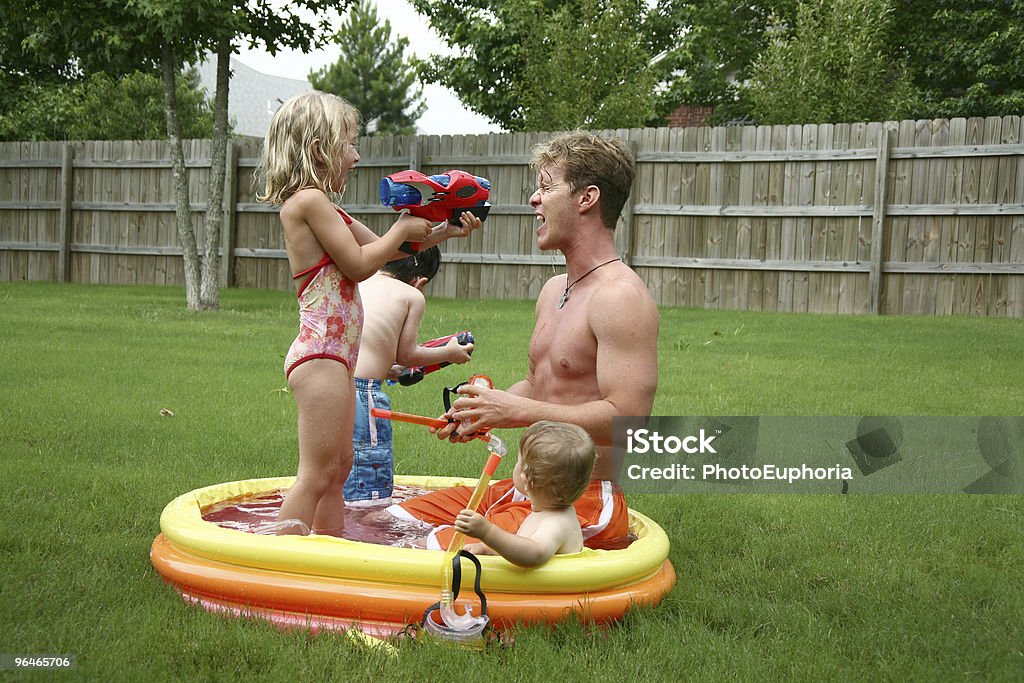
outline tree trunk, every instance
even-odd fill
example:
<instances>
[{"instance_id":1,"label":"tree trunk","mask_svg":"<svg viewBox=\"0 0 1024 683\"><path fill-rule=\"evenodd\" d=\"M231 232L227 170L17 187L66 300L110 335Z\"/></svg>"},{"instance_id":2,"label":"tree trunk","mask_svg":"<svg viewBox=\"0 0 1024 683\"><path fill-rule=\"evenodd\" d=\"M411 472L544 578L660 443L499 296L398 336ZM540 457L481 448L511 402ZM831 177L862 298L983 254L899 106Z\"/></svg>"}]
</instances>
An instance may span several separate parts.
<instances>
[{"instance_id":1,"label":"tree trunk","mask_svg":"<svg viewBox=\"0 0 1024 683\"><path fill-rule=\"evenodd\" d=\"M176 79L179 69L173 50L166 42L163 47L162 61L165 117L173 166L173 177L176 223L179 243L183 250L185 283L187 307L191 310L200 309L200 262L195 234L192 224L189 194L189 175L185 163L178 116L176 89Z\"/></svg>"},{"instance_id":2,"label":"tree trunk","mask_svg":"<svg viewBox=\"0 0 1024 683\"><path fill-rule=\"evenodd\" d=\"M226 169L226 152L228 140L228 104L231 46L230 40L222 39L217 46L217 72L214 108L214 122L205 225L205 241L203 257L200 298L200 306L205 309L219 309L220 246L223 221L223 209ZM229 196L228 201L235 201L235 196Z\"/></svg>"}]
</instances>

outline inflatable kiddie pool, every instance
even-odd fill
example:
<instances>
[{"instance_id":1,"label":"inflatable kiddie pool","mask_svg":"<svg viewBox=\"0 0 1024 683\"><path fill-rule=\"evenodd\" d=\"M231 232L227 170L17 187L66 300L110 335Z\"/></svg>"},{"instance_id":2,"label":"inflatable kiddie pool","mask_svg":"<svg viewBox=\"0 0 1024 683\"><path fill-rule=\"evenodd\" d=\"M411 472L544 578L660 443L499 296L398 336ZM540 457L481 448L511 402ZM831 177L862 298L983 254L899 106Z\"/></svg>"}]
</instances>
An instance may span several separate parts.
<instances>
[{"instance_id":1,"label":"inflatable kiddie pool","mask_svg":"<svg viewBox=\"0 0 1024 683\"><path fill-rule=\"evenodd\" d=\"M225 527L203 519L204 512L225 501L244 500L290 488L294 476L224 483L191 491L169 502L160 518L161 532L152 543L151 560L156 570L188 600L214 612L265 619L282 626L304 627L314 631L358 628L373 636L388 637L421 620L425 610L439 599L445 552L347 540L328 536L265 536ZM669 543L664 531L650 519L630 509L630 529L637 539L623 550L585 550L571 555L559 555L540 568L521 569L496 556L482 556L482 584L492 625L500 630L510 625L560 621L575 615L601 623L619 619L633 604L657 604L675 583L675 573L667 558ZM475 484L474 480L440 477L396 477L396 484L426 489ZM480 609L472 589L475 572L467 563L458 605L472 604L476 614Z\"/></svg>"}]
</instances>

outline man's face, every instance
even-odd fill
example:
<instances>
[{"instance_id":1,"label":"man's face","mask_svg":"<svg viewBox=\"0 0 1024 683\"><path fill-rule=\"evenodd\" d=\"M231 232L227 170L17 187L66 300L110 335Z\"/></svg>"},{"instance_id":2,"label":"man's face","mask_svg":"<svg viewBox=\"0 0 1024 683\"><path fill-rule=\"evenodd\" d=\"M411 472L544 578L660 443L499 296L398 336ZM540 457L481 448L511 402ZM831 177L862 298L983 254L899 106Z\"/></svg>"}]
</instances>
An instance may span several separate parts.
<instances>
[{"instance_id":1,"label":"man's face","mask_svg":"<svg viewBox=\"0 0 1024 683\"><path fill-rule=\"evenodd\" d=\"M558 166L545 166L539 172L537 178L537 190L530 196L530 204L534 209L539 224L536 230L538 246L541 250L556 250L565 244L567 236L573 228L575 215L573 197L568 183L564 178L564 170Z\"/></svg>"}]
</instances>

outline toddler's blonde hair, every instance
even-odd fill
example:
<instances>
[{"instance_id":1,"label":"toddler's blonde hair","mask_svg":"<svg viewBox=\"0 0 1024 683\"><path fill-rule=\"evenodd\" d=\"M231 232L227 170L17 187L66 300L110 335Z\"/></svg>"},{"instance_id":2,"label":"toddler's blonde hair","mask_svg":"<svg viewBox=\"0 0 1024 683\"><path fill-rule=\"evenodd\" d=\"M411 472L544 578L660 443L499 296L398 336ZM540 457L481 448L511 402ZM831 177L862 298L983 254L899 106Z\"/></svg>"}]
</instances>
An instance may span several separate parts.
<instances>
[{"instance_id":1,"label":"toddler's blonde hair","mask_svg":"<svg viewBox=\"0 0 1024 683\"><path fill-rule=\"evenodd\" d=\"M358 111L344 99L332 94L316 91L311 91L291 98L282 104L273 117L264 142L260 165L256 173L256 182L263 184L263 193L257 193L258 202L281 205L298 190L305 187L314 187L329 195L342 179L342 172L337 162L345 145L358 131L360 117ZM313 142L318 141L318 151L314 153Z\"/></svg>"},{"instance_id":2,"label":"toddler's blonde hair","mask_svg":"<svg viewBox=\"0 0 1024 683\"><path fill-rule=\"evenodd\" d=\"M583 494L589 485L596 456L594 444L588 433L579 426L560 422L540 421L529 427L522 435L520 442L520 452L523 462L523 474L531 489L539 489L549 496L556 505L568 507Z\"/></svg>"}]
</instances>

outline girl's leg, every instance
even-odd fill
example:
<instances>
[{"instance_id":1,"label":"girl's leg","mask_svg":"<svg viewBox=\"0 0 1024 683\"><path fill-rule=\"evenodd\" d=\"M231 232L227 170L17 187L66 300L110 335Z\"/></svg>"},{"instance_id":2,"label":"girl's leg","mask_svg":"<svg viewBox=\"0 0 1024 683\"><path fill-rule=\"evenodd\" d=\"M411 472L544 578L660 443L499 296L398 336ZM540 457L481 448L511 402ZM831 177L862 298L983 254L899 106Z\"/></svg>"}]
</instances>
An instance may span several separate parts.
<instances>
[{"instance_id":1,"label":"girl's leg","mask_svg":"<svg viewBox=\"0 0 1024 683\"><path fill-rule=\"evenodd\" d=\"M341 493L337 483L341 477L341 451L347 436L350 453L353 417L345 408L352 405L352 380L345 364L329 359L314 359L299 365L290 375L289 384L296 400L298 419L299 464L296 482L286 495L280 510L279 519L299 519L314 529L314 516L323 528L343 528L344 504L329 504L317 515L317 510L321 499L330 494L332 488L339 491L336 501L340 500Z\"/></svg>"},{"instance_id":2,"label":"girl's leg","mask_svg":"<svg viewBox=\"0 0 1024 683\"><path fill-rule=\"evenodd\" d=\"M342 405L342 414L340 421L342 432L337 453L337 476L319 502L314 515L312 529L318 533L327 533L340 536L345 519L335 514L338 510L344 511L345 502L343 493L344 485L351 471L354 456L353 439L356 400L354 383L350 377L346 385L347 398Z\"/></svg>"}]
</instances>

